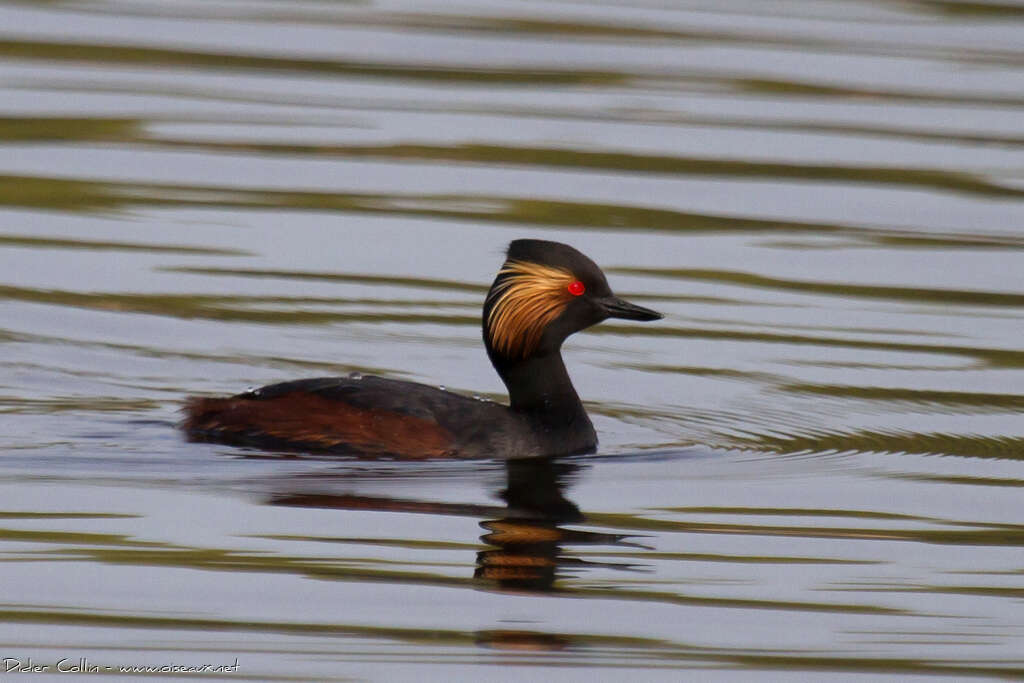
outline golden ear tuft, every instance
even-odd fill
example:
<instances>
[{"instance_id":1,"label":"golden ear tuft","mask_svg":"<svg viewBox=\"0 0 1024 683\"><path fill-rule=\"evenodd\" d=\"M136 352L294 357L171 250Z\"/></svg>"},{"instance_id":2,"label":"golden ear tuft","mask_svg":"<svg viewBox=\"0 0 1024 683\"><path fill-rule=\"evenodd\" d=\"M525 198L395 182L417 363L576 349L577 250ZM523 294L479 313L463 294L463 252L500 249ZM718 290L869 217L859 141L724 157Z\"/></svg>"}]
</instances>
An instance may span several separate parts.
<instances>
[{"instance_id":1,"label":"golden ear tuft","mask_svg":"<svg viewBox=\"0 0 1024 683\"><path fill-rule=\"evenodd\" d=\"M488 334L492 347L503 355L514 358L523 358L531 354L537 347L547 326L560 315L573 297L567 288L578 279L568 269L521 261L508 261L498 273L506 276L490 295L494 300L487 319Z\"/></svg>"}]
</instances>

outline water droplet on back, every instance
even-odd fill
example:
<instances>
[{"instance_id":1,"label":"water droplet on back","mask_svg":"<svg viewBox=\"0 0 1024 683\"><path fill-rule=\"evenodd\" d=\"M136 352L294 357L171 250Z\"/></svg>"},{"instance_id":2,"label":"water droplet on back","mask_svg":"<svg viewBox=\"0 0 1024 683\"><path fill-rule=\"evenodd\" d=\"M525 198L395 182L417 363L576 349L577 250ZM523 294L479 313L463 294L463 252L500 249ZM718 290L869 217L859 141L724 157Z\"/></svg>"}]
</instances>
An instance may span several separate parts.
<instances>
[{"instance_id":1,"label":"water droplet on back","mask_svg":"<svg viewBox=\"0 0 1024 683\"><path fill-rule=\"evenodd\" d=\"M439 385L439 387L438 387L440 391L447 391L447 389L445 385Z\"/></svg>"},{"instance_id":2,"label":"water droplet on back","mask_svg":"<svg viewBox=\"0 0 1024 683\"><path fill-rule=\"evenodd\" d=\"M360 380L364 377L362 373L357 371L352 371L354 372L349 373L348 378L354 380Z\"/></svg>"}]
</instances>

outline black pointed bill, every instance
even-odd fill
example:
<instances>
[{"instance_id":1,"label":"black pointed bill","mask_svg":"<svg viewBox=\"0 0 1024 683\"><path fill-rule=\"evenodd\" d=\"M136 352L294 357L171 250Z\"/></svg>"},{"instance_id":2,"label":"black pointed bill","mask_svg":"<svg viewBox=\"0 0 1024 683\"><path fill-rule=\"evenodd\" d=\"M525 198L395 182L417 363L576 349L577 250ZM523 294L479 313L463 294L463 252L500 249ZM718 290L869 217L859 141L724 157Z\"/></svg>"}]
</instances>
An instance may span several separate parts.
<instances>
[{"instance_id":1,"label":"black pointed bill","mask_svg":"<svg viewBox=\"0 0 1024 683\"><path fill-rule=\"evenodd\" d=\"M663 315L653 310L633 304L618 297L612 296L600 300L601 304L610 317L632 320L643 321L650 321L662 319Z\"/></svg>"}]
</instances>

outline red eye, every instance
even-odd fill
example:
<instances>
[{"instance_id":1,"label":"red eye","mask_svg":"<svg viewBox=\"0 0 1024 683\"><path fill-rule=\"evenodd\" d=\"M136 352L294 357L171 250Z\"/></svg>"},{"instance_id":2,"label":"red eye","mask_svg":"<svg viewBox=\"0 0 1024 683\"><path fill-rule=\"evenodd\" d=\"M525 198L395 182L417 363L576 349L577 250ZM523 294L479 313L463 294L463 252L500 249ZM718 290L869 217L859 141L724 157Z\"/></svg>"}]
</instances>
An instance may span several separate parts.
<instances>
[{"instance_id":1,"label":"red eye","mask_svg":"<svg viewBox=\"0 0 1024 683\"><path fill-rule=\"evenodd\" d=\"M571 295L575 296L579 296L583 294L586 290L585 286L580 280L576 280L568 285L568 291Z\"/></svg>"}]
</instances>

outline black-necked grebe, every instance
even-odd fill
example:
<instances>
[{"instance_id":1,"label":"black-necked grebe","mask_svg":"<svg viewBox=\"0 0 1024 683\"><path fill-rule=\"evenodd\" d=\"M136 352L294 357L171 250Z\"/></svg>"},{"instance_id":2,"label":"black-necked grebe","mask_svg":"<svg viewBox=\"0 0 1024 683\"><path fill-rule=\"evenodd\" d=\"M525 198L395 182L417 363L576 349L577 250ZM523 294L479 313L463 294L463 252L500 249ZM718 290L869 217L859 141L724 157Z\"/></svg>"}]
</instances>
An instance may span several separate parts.
<instances>
[{"instance_id":1,"label":"black-necked grebe","mask_svg":"<svg viewBox=\"0 0 1024 683\"><path fill-rule=\"evenodd\" d=\"M611 317L643 321L660 320L661 314L615 297L599 267L576 249L557 242L521 239L510 243L506 260L489 290L483 309L483 337L490 360L508 389L510 406L479 400L423 384L355 374L351 376L300 380L270 385L226 398L191 397L186 404L183 428L192 439L277 449L414 458L508 458L567 455L594 451L598 438L566 371L560 352L563 341L570 335Z\"/></svg>"}]
</instances>

